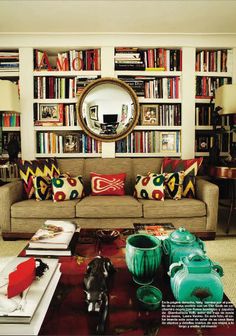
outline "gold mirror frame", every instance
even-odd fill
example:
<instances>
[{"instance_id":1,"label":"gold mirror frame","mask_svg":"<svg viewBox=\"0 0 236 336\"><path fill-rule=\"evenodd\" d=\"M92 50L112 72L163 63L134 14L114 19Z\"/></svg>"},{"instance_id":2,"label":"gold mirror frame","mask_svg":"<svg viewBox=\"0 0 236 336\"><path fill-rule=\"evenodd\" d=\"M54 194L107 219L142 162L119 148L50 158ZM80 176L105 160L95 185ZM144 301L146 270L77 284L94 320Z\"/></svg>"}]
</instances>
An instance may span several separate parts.
<instances>
[{"instance_id":1,"label":"gold mirror frame","mask_svg":"<svg viewBox=\"0 0 236 336\"><path fill-rule=\"evenodd\" d=\"M121 80L114 78L107 77L94 80L94 81L87 85L79 97L78 104L78 117L79 123L83 131L91 137L97 140L105 142L113 142L121 139L127 136L133 130L137 123L139 118L139 104L137 96L133 89L127 84ZM92 95L91 91L95 89L98 90L99 86L101 86L101 94L103 84L105 89L109 84L117 87L124 90L124 94L127 93L132 102L130 109L132 117L129 120L129 121L119 133L105 134L101 134L103 131L101 127L104 123L97 121L98 129L95 133L92 127L88 127L88 123L84 115L84 107L85 100L90 93ZM98 110L99 106L96 102L93 102L93 106L88 107L92 111L88 113L96 113L93 116L99 120L98 116L99 112ZM114 102L108 94L106 97L106 104L109 103L109 98L112 104ZM116 128L122 128L122 122L116 122ZM92 114L90 114L89 121L94 120L92 119ZM88 108L86 106L86 114ZM104 114L100 115L104 118ZM116 132L116 130L112 130L112 132ZM117 116L118 119L118 114L113 114ZM123 105L127 106L126 104ZM96 133L101 132L98 134ZM122 90L116 90L121 91Z\"/></svg>"}]
</instances>

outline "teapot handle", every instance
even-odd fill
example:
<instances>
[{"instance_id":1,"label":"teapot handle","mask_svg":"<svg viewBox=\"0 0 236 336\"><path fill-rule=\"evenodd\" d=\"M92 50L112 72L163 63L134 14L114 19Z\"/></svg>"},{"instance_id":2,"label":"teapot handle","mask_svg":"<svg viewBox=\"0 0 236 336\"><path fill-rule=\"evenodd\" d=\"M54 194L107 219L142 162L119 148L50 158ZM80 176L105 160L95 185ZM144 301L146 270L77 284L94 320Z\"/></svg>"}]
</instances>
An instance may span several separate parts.
<instances>
[{"instance_id":1,"label":"teapot handle","mask_svg":"<svg viewBox=\"0 0 236 336\"><path fill-rule=\"evenodd\" d=\"M169 255L170 245L169 239L167 239L169 238L165 239L162 241L162 245L164 254Z\"/></svg>"},{"instance_id":2,"label":"teapot handle","mask_svg":"<svg viewBox=\"0 0 236 336\"><path fill-rule=\"evenodd\" d=\"M204 254L200 254L199 252L191 254L188 256L188 258L191 262L192 260L195 261L201 261L207 258L206 257Z\"/></svg>"},{"instance_id":3,"label":"teapot handle","mask_svg":"<svg viewBox=\"0 0 236 336\"><path fill-rule=\"evenodd\" d=\"M223 268L217 263L213 262L215 263L212 263L212 266L213 270L214 270L218 273L221 278L224 274Z\"/></svg>"},{"instance_id":4,"label":"teapot handle","mask_svg":"<svg viewBox=\"0 0 236 336\"><path fill-rule=\"evenodd\" d=\"M203 251L204 252L206 252L205 248L205 244L201 239L197 238L197 241L200 247Z\"/></svg>"},{"instance_id":5,"label":"teapot handle","mask_svg":"<svg viewBox=\"0 0 236 336\"><path fill-rule=\"evenodd\" d=\"M169 268L169 271L167 273L170 277L174 277L174 276L179 270L183 268L183 266L182 262L175 262L177 263L172 263Z\"/></svg>"}]
</instances>

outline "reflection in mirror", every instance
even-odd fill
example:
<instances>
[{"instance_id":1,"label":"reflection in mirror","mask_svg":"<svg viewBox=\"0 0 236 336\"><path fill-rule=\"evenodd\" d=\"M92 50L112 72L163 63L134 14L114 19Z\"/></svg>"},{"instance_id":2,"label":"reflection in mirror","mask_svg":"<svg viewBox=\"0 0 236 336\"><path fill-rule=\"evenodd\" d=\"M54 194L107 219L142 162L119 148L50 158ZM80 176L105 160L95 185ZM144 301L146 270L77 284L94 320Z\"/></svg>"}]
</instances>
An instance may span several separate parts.
<instances>
[{"instance_id":1,"label":"reflection in mirror","mask_svg":"<svg viewBox=\"0 0 236 336\"><path fill-rule=\"evenodd\" d=\"M137 96L131 88L125 83L117 79L107 78L103 78L94 81L86 87L81 96L79 102L79 120L81 125L85 132L89 134L90 136L103 141L112 141L120 139L126 136L133 128L137 122L139 113Z\"/></svg>"}]
</instances>

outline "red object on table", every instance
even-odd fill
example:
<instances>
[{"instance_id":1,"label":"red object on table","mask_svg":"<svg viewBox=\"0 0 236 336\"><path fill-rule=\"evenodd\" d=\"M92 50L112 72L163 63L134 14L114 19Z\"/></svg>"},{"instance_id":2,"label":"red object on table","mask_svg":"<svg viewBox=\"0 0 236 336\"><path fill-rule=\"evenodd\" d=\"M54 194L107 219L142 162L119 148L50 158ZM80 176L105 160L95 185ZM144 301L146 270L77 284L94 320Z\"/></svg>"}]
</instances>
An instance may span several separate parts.
<instances>
[{"instance_id":1,"label":"red object on table","mask_svg":"<svg viewBox=\"0 0 236 336\"><path fill-rule=\"evenodd\" d=\"M11 298L22 293L23 291L29 287L35 278L35 270L36 266L34 257L29 259L21 263L17 266L16 270L10 273L9 276L9 280L8 284L7 293L8 298Z\"/></svg>"}]
</instances>

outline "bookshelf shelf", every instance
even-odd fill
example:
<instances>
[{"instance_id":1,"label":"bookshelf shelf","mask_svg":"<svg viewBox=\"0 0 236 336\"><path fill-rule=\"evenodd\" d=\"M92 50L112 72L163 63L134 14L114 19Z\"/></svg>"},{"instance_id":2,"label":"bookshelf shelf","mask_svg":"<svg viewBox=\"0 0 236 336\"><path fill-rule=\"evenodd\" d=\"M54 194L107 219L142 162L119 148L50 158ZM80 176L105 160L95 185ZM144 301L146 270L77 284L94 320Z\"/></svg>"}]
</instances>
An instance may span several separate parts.
<instances>
[{"instance_id":1,"label":"bookshelf shelf","mask_svg":"<svg viewBox=\"0 0 236 336\"><path fill-rule=\"evenodd\" d=\"M101 157L101 154L99 153L76 153L72 152L74 153L48 153L50 154L42 153L36 153L36 157L39 158L45 158L52 157L64 158L81 157L86 157L90 158Z\"/></svg>"},{"instance_id":2,"label":"bookshelf shelf","mask_svg":"<svg viewBox=\"0 0 236 336\"><path fill-rule=\"evenodd\" d=\"M138 100L139 98L139 103L143 103L152 104L150 103L157 104L161 104L165 103L174 104L181 103L181 99L171 98L167 99L161 98L147 98L139 97Z\"/></svg>"},{"instance_id":3,"label":"bookshelf shelf","mask_svg":"<svg viewBox=\"0 0 236 336\"><path fill-rule=\"evenodd\" d=\"M75 131L82 131L82 128L79 126L34 126L34 130L37 131L64 131L68 132Z\"/></svg>"},{"instance_id":4,"label":"bookshelf shelf","mask_svg":"<svg viewBox=\"0 0 236 336\"><path fill-rule=\"evenodd\" d=\"M168 155L165 153L160 152L156 152L154 153L116 153L116 156L119 157L131 157L129 156L136 157L165 157ZM167 153L172 157L181 157L181 152L176 152L178 153Z\"/></svg>"},{"instance_id":5,"label":"bookshelf shelf","mask_svg":"<svg viewBox=\"0 0 236 336\"><path fill-rule=\"evenodd\" d=\"M149 131L154 130L161 130L159 131L166 130L180 130L183 128L180 126L160 126L144 125L140 125L136 126L134 130L145 130Z\"/></svg>"},{"instance_id":6,"label":"bookshelf shelf","mask_svg":"<svg viewBox=\"0 0 236 336\"><path fill-rule=\"evenodd\" d=\"M90 71L86 70L76 71L58 71L54 70L56 71L33 71L34 78L35 77L57 77L82 77L99 76L101 75L101 71L92 70Z\"/></svg>"}]
</instances>

